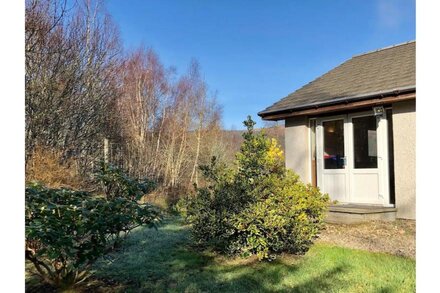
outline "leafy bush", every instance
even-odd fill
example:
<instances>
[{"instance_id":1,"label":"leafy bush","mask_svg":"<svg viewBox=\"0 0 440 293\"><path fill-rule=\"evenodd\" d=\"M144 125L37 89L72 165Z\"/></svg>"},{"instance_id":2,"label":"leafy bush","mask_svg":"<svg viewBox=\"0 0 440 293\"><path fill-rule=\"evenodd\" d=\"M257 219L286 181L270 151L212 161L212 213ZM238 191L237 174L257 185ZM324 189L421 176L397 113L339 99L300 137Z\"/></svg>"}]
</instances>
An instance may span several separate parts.
<instances>
[{"instance_id":1,"label":"leafy bush","mask_svg":"<svg viewBox=\"0 0 440 293\"><path fill-rule=\"evenodd\" d=\"M184 205L187 218L192 224L192 233L197 243L201 245L209 245L220 251L230 254L240 254L244 256L256 254L260 260L273 258L277 253L286 252L301 254L307 251L317 236L323 224L323 218L329 202L328 195L320 193L318 189L310 185L303 184L297 175L284 167L282 152L274 139L269 140L263 132L255 133L253 127L256 123L249 118L244 123L247 128L247 132L243 134L244 140L239 153L236 155L235 168L228 168L224 165L219 164L214 157L210 165L201 167L202 173L209 183L208 187L198 188L196 196L187 200L188 204Z\"/></svg>"},{"instance_id":2,"label":"leafy bush","mask_svg":"<svg viewBox=\"0 0 440 293\"><path fill-rule=\"evenodd\" d=\"M112 250L131 230L143 224L155 228L160 219L159 211L154 207L148 204L139 204L135 199L141 195L141 183L127 177L113 167L108 166L99 172L98 178L112 178L112 171L125 179L119 181L105 184L116 184L119 189L118 194L112 186L111 197L95 196L87 192L68 189L64 188L56 189L47 188L37 183L30 183L26 189L26 247L25 251L26 259L32 262L38 275L46 282L60 289L68 289L84 281L90 275L89 268L98 258Z\"/></svg>"},{"instance_id":3,"label":"leafy bush","mask_svg":"<svg viewBox=\"0 0 440 293\"><path fill-rule=\"evenodd\" d=\"M105 162L101 161L99 165L99 168L96 172L95 176L98 182L100 183L107 198L108 199L112 199L116 197L123 197L134 200L140 200L144 195L149 193L153 191L157 186L156 182L145 178L140 180L139 179L135 179L127 175L123 170Z\"/></svg>"}]
</instances>

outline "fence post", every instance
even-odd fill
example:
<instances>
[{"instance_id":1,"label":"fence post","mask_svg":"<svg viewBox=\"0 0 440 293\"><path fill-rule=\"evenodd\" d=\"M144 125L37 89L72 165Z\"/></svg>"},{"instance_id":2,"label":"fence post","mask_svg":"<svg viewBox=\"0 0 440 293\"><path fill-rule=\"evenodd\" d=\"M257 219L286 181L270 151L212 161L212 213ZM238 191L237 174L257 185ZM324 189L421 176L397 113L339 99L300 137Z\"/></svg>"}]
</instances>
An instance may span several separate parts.
<instances>
[{"instance_id":1,"label":"fence post","mask_svg":"<svg viewBox=\"0 0 440 293\"><path fill-rule=\"evenodd\" d=\"M108 156L109 146L109 142L107 138L104 138L104 162L107 163L108 163Z\"/></svg>"}]
</instances>

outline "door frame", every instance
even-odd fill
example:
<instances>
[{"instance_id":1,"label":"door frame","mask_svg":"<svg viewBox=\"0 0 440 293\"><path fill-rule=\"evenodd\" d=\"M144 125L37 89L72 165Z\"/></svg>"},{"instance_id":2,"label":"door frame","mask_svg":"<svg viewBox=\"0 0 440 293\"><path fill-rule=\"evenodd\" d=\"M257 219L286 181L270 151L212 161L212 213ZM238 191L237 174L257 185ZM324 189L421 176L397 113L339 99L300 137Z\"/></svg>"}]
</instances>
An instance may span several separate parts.
<instances>
[{"instance_id":1,"label":"door frame","mask_svg":"<svg viewBox=\"0 0 440 293\"><path fill-rule=\"evenodd\" d=\"M362 111L337 115L316 117L310 118L316 120L315 140L316 142L316 164L317 186L322 187L323 181L322 175L324 171L323 152L323 127L322 123L327 121L344 120L344 153L346 161L346 167L343 169L326 169L325 173L346 174L346 187L345 200L339 202L344 203L356 203L352 197L353 194L351 188L354 169L353 152L353 129L352 118L370 116L374 116L372 109L367 111ZM364 203L367 204L378 205L388 207L394 207L390 202L389 170L388 151L388 122L385 110L382 115L375 116L377 122L377 165L378 179L379 184L378 188L379 192L378 196L382 199L374 203ZM361 173L369 173L368 169L359 169L354 172Z\"/></svg>"},{"instance_id":2,"label":"door frame","mask_svg":"<svg viewBox=\"0 0 440 293\"><path fill-rule=\"evenodd\" d=\"M388 121L386 111L383 111L382 115L377 116L378 130L377 136L378 142L377 141L378 151L378 168L380 162L379 174L381 182L379 186L380 195L382 196L383 206L390 207L394 207L394 205L390 203L389 164L389 152L388 129Z\"/></svg>"}]
</instances>

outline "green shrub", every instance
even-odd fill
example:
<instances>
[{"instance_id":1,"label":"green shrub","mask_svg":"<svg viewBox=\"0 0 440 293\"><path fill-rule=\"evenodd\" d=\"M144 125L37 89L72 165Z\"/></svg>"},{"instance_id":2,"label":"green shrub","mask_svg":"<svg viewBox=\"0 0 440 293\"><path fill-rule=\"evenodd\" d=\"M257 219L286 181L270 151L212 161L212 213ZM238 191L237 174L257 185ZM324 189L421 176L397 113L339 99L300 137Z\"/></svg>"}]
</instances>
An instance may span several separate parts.
<instances>
[{"instance_id":1,"label":"green shrub","mask_svg":"<svg viewBox=\"0 0 440 293\"><path fill-rule=\"evenodd\" d=\"M128 198L134 200L140 200L144 195L149 193L156 189L157 185L155 181L146 178L140 179L136 179L129 176L121 169L114 166L105 162L101 161L98 169L95 173L95 178L101 185L102 188L108 200L117 197L123 197Z\"/></svg>"},{"instance_id":2,"label":"green shrub","mask_svg":"<svg viewBox=\"0 0 440 293\"><path fill-rule=\"evenodd\" d=\"M229 168L218 163L214 157L209 166L202 166L201 169L204 176L209 183L207 187L197 188L197 195L188 199L184 209L187 215L187 219L192 223L192 234L198 245L210 246L222 252L230 254L240 254L244 256L255 254L261 259L269 259L282 252L301 254L306 252L318 235L323 223L323 218L329 202L328 195L320 193L318 189L310 185L306 185L300 181L298 176L291 171L285 169L282 152L274 139L269 140L263 132L254 133L253 127L255 123L249 118L244 123L247 128L240 151L236 156L235 167Z\"/></svg>"},{"instance_id":3,"label":"green shrub","mask_svg":"<svg viewBox=\"0 0 440 293\"><path fill-rule=\"evenodd\" d=\"M139 183L127 177L123 179L130 184L123 183L118 186L120 193L112 192L111 196L95 196L89 192L71 190L65 188L55 189L47 188L37 183L30 183L26 189L26 201L25 228L26 240L25 257L34 265L37 274L46 282L62 290L71 288L83 282L90 275L89 268L99 257L111 251L131 230L143 224L155 228L160 219L160 212L150 204L139 204L134 197L139 197L141 193ZM100 171L101 178L109 178L106 168ZM122 173L111 166L111 172Z\"/></svg>"}]
</instances>

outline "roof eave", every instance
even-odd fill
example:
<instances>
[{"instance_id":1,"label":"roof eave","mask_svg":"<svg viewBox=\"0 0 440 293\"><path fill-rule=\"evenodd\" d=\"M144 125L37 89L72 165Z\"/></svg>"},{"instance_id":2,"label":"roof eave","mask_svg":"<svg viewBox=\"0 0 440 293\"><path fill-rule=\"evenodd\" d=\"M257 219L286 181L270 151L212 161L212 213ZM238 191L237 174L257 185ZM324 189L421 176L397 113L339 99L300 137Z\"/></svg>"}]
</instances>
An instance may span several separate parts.
<instances>
[{"instance_id":1,"label":"roof eave","mask_svg":"<svg viewBox=\"0 0 440 293\"><path fill-rule=\"evenodd\" d=\"M365 100L372 99L379 97L384 97L386 96L403 94L411 92L415 92L417 86L413 85L394 89L390 90L367 93L345 97L339 98L335 98L327 101L317 102L279 109L274 111L268 111L264 110L257 113L263 120L266 116L279 115L285 113L287 115L294 112L304 110L323 107L332 105L343 104L350 102L361 100ZM285 118L280 118L276 120L282 120Z\"/></svg>"}]
</instances>

